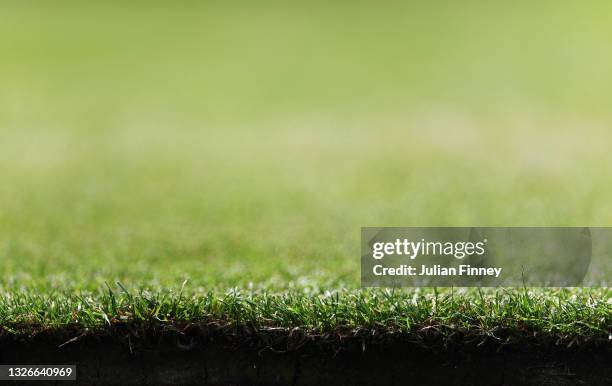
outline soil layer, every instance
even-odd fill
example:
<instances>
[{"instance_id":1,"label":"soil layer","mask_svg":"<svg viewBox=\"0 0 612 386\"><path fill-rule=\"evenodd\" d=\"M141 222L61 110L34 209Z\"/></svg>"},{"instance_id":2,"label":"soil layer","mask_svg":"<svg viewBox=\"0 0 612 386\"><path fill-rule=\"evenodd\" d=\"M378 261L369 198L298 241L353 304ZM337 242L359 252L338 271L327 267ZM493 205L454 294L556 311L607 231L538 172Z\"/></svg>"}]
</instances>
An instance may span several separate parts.
<instances>
[{"instance_id":1,"label":"soil layer","mask_svg":"<svg viewBox=\"0 0 612 386\"><path fill-rule=\"evenodd\" d=\"M35 338L23 339L4 337L0 345L0 364L77 364L77 384L97 385L168 384L239 385L378 385L428 384L435 385L516 385L520 384L541 385L612 385L612 352L610 343L569 348L552 345L542 345L528 342L504 346L483 344L428 347L402 338L366 345L364 340L350 339L340 344L319 344L315 338L296 347L283 350L276 346L250 340L229 340L211 336L199 339L187 339L183 333L138 337L128 334L118 339L116 335L82 335L59 344L57 335L40 335ZM25 381L21 384L42 385L41 381Z\"/></svg>"}]
</instances>

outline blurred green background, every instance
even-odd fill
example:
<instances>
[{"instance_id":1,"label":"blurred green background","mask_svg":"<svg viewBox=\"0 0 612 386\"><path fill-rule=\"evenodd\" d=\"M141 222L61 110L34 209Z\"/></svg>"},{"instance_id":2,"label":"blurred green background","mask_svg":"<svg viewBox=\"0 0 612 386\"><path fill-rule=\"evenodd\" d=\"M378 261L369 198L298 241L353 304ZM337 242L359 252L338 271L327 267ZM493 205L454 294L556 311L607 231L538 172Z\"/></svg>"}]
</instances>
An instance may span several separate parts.
<instances>
[{"instance_id":1,"label":"blurred green background","mask_svg":"<svg viewBox=\"0 0 612 386\"><path fill-rule=\"evenodd\" d=\"M197 286L358 286L360 226L537 226L542 225L611 226L612 56L612 4L605 2L513 2L455 1L266 3L150 2L3 1L0 5L0 263L2 287L93 289L118 280L129 285L174 285L187 277Z\"/></svg>"}]
</instances>

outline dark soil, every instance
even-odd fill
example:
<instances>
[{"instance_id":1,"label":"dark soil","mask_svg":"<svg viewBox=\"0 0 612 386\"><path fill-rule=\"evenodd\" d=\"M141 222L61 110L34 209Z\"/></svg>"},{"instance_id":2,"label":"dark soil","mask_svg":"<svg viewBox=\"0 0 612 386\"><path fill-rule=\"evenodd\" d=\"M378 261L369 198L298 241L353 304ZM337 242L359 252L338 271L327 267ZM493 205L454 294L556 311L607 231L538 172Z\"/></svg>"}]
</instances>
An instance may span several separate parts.
<instances>
[{"instance_id":1,"label":"dark soil","mask_svg":"<svg viewBox=\"0 0 612 386\"><path fill-rule=\"evenodd\" d=\"M532 341L502 345L485 342L437 345L432 341L426 344L400 336L376 342L367 339L354 337L329 342L329 337L309 337L296 346L288 331L254 335L245 334L205 333L201 329L189 330L156 331L144 336L126 328L105 333L71 335L66 332L43 333L30 338L0 337L0 364L77 364L77 383L102 385L161 384L250 385L447 385L451 384L468 385L612 385L612 346L609 342L569 347ZM42 381L29 381L30 384L41 385Z\"/></svg>"}]
</instances>

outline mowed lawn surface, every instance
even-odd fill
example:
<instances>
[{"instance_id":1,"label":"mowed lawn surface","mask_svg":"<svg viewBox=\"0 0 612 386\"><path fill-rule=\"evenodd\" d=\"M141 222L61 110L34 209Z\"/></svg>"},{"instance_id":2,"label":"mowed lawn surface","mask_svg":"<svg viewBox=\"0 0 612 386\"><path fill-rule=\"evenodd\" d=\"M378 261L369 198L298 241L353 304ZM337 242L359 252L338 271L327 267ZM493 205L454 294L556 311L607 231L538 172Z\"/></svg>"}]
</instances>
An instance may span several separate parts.
<instances>
[{"instance_id":1,"label":"mowed lawn surface","mask_svg":"<svg viewBox=\"0 0 612 386\"><path fill-rule=\"evenodd\" d=\"M415 332L432 325L444 332L471 331L494 336L500 328L561 338L566 342L593 338L607 340L611 332L612 302L609 289L359 290L359 231L364 226L611 226L612 166L609 100L612 96L610 4L489 4L484 2L420 4L246 4L222 5L142 3L86 4L66 1L51 5L40 2L2 2L0 10L0 324L6 333L25 333L50 327L98 327L128 321L165 323L218 321L322 331L343 328Z\"/></svg>"}]
</instances>

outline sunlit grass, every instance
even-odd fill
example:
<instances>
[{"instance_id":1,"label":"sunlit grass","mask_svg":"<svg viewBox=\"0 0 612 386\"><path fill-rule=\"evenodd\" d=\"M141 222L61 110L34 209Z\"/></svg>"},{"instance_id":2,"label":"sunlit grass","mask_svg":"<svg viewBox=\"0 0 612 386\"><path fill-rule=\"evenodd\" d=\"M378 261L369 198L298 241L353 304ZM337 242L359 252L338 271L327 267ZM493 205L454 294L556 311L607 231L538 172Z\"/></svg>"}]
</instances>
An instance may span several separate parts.
<instances>
[{"instance_id":1,"label":"sunlit grass","mask_svg":"<svg viewBox=\"0 0 612 386\"><path fill-rule=\"evenodd\" d=\"M348 8L340 4L301 6L194 6L94 4L31 5L20 2L3 4L0 25L0 167L0 326L14 332L61 326L102 327L113 321L203 322L217 320L287 328L295 326L315 330L379 328L408 332L432 325L494 333L500 327L561 337L604 336L611 331L609 290L531 290L468 291L434 290L387 292L359 290L359 229L364 226L607 226L612 208L609 102L612 98L607 35L611 33L604 4L564 5L552 10L529 3L491 7L480 4L396 5L383 8L364 4ZM177 285L188 280L180 296Z\"/></svg>"}]
</instances>

